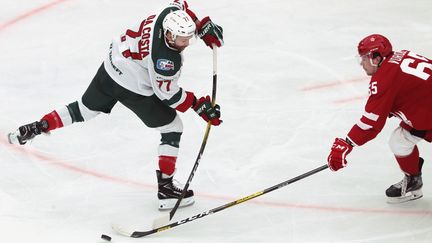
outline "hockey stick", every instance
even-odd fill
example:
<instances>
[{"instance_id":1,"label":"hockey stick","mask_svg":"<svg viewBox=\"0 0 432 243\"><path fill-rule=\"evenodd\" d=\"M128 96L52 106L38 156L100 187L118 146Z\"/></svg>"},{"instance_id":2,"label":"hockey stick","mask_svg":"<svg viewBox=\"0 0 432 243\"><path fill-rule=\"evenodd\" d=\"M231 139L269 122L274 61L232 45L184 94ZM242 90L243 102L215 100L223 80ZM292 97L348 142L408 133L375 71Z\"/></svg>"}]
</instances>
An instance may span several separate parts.
<instances>
[{"instance_id":1,"label":"hockey stick","mask_svg":"<svg viewBox=\"0 0 432 243\"><path fill-rule=\"evenodd\" d=\"M193 216L182 220L147 231L128 231L118 226L112 225L113 230L122 235L135 238L139 238L170 229L178 226L204 217L218 212L228 208L250 200L268 193L286 186L290 184L310 176L328 168L328 164L322 166L298 176L278 184L263 190L242 198L212 209Z\"/></svg>"},{"instance_id":2,"label":"hockey stick","mask_svg":"<svg viewBox=\"0 0 432 243\"><path fill-rule=\"evenodd\" d=\"M171 219L172 219L178 208L187 191L197 169L201 159L203 153L206 146L209 134L211 127L211 122L209 121L206 128L204 137L198 154L194 165L187 181L184 187L181 195L177 201L175 205L168 215L158 218L153 221L153 228L157 228L163 225L168 224ZM212 106L214 106L216 99L217 77L217 47L213 44L213 74L212 97Z\"/></svg>"}]
</instances>

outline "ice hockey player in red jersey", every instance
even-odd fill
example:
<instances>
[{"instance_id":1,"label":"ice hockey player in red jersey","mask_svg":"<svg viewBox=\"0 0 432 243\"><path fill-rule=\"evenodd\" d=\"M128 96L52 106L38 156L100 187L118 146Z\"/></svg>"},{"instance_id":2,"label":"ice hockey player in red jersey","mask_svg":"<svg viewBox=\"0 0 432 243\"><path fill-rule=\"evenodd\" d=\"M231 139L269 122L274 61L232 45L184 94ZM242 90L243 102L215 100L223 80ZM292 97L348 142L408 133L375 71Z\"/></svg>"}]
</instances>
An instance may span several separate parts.
<instances>
[{"instance_id":1,"label":"ice hockey player in red jersey","mask_svg":"<svg viewBox=\"0 0 432 243\"><path fill-rule=\"evenodd\" d=\"M352 150L354 146L360 146L375 138L383 128L388 117L396 117L401 120L400 124L393 132L389 141L390 147L400 168L404 174L403 180L389 187L385 192L389 203L399 203L417 199L422 197L422 170L423 160L419 155L419 151L416 145L421 140L432 142L432 60L408 50L393 51L390 41L384 36L377 34L367 36L358 44L358 51L360 58L360 63L367 75L371 76L369 87L369 97L363 114L359 121L355 124L344 139L336 138L331 149L328 159L328 165L331 170L336 171L346 166L346 157Z\"/></svg>"},{"instance_id":2,"label":"ice hockey player in red jersey","mask_svg":"<svg viewBox=\"0 0 432 243\"><path fill-rule=\"evenodd\" d=\"M197 98L193 92L182 89L178 83L183 62L182 51L188 46L190 41L197 34L210 49L215 45L220 48L223 44L223 33L221 27L213 23L209 17L205 17L200 21L184 0L174 0L164 9L145 18L133 28L126 31L113 40L109 47L108 54L81 99L53 111L43 116L41 120L21 126L17 130L8 135L10 143L19 144L24 144L36 136L74 123L87 121L102 113L110 113L115 104L119 102L136 114L148 128L156 128L161 134L161 142L158 149L159 170L157 170L159 209L171 209L183 191L173 184L173 177L175 170L180 141L183 130L183 124L177 112L184 112L191 108L195 110L205 121L217 126L221 123L220 116L220 109L218 105L212 106L209 96ZM192 190L188 190L180 206L191 205L194 201Z\"/></svg>"}]
</instances>

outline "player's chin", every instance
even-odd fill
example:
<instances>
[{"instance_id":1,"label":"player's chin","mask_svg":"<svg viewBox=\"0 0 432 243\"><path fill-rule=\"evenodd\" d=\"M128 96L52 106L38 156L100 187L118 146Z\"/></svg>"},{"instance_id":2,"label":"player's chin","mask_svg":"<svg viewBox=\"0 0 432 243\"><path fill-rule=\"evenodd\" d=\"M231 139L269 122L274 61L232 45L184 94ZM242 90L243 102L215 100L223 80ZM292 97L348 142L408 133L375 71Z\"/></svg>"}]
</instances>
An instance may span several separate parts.
<instances>
[{"instance_id":1,"label":"player's chin","mask_svg":"<svg viewBox=\"0 0 432 243\"><path fill-rule=\"evenodd\" d=\"M177 49L181 51L185 50L186 48L190 46L191 45L187 45L183 46L177 46Z\"/></svg>"},{"instance_id":2,"label":"player's chin","mask_svg":"<svg viewBox=\"0 0 432 243\"><path fill-rule=\"evenodd\" d=\"M365 73L369 76L373 75L372 74L372 72L366 69L364 69Z\"/></svg>"},{"instance_id":3,"label":"player's chin","mask_svg":"<svg viewBox=\"0 0 432 243\"><path fill-rule=\"evenodd\" d=\"M369 76L373 76L375 72L373 71L368 71L367 74Z\"/></svg>"}]
</instances>

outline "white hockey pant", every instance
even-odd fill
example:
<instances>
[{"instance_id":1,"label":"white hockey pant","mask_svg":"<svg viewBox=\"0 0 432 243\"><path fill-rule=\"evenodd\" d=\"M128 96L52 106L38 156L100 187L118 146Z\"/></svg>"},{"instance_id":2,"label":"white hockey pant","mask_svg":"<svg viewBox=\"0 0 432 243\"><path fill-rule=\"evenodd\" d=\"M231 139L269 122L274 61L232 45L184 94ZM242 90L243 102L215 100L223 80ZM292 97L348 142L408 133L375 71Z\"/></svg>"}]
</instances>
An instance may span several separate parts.
<instances>
[{"instance_id":1,"label":"white hockey pant","mask_svg":"<svg viewBox=\"0 0 432 243\"><path fill-rule=\"evenodd\" d=\"M411 154L415 146L418 142L422 140L423 139L413 135L408 131L402 128L403 127L397 127L393 132L391 136L389 141L389 145L393 153L396 157L403 157L407 156Z\"/></svg>"}]
</instances>

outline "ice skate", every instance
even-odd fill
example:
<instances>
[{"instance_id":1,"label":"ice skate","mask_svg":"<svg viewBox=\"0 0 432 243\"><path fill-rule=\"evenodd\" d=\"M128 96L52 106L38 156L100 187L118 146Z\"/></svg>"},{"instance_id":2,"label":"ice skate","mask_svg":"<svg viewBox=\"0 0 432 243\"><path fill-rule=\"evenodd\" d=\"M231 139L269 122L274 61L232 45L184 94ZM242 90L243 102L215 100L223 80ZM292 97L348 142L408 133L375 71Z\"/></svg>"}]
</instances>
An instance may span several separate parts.
<instances>
[{"instance_id":1,"label":"ice skate","mask_svg":"<svg viewBox=\"0 0 432 243\"><path fill-rule=\"evenodd\" d=\"M386 195L388 198L387 202L393 204L406 202L412 200L420 199L423 195L421 189L423 185L421 174L415 176L405 175L403 179L399 182L389 187L386 191ZM421 169L424 160L420 157L420 167Z\"/></svg>"},{"instance_id":2,"label":"ice skate","mask_svg":"<svg viewBox=\"0 0 432 243\"><path fill-rule=\"evenodd\" d=\"M158 188L159 210L167 210L172 209L175 205L178 199L182 193L182 189L176 187L173 183L173 175L169 176L164 174L157 170ZM192 190L188 190L185 195L180 204L180 207L183 207L191 205L194 203L194 194Z\"/></svg>"},{"instance_id":3,"label":"ice skate","mask_svg":"<svg viewBox=\"0 0 432 243\"><path fill-rule=\"evenodd\" d=\"M9 143L14 144L18 144L23 145L34 138L35 136L39 135L44 132L46 132L48 128L48 124L46 120L41 120L43 121L38 121L28 124L21 126L14 132L9 133L8 135L8 139Z\"/></svg>"}]
</instances>

